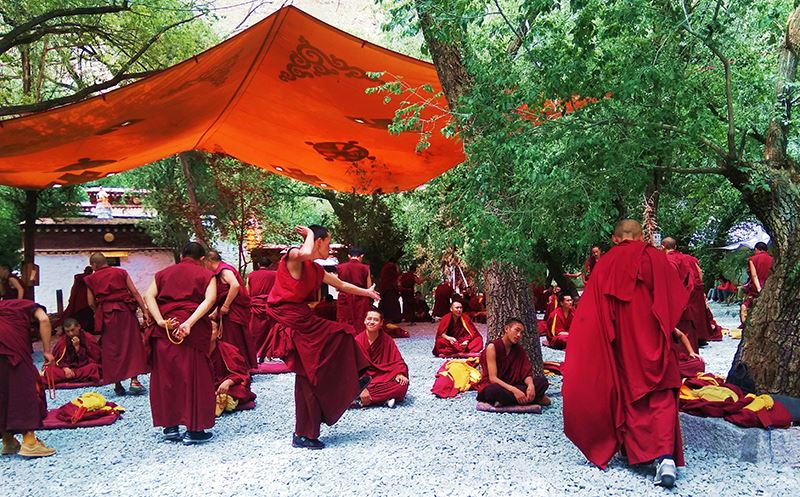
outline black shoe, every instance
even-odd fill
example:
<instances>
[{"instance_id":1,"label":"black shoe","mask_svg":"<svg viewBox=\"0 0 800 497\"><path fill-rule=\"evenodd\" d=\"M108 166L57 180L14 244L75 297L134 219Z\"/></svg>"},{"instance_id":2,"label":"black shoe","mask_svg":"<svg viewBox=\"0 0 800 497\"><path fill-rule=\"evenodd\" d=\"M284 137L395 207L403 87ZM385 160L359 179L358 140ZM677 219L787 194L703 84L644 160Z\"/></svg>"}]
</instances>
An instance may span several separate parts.
<instances>
[{"instance_id":1,"label":"black shoe","mask_svg":"<svg viewBox=\"0 0 800 497\"><path fill-rule=\"evenodd\" d=\"M312 450L319 450L325 448L325 444L318 439L312 439L294 434L292 441L292 446L295 448L304 448Z\"/></svg>"},{"instance_id":2,"label":"black shoe","mask_svg":"<svg viewBox=\"0 0 800 497\"><path fill-rule=\"evenodd\" d=\"M178 426L170 426L172 427L167 427L163 429L164 439L170 441L180 441L182 437L181 436Z\"/></svg>"},{"instance_id":3,"label":"black shoe","mask_svg":"<svg viewBox=\"0 0 800 497\"><path fill-rule=\"evenodd\" d=\"M114 390L115 394L118 396L125 396L126 392L126 391L123 386L119 383L115 385Z\"/></svg>"},{"instance_id":4,"label":"black shoe","mask_svg":"<svg viewBox=\"0 0 800 497\"><path fill-rule=\"evenodd\" d=\"M201 444L207 442L213 438L213 433L204 431L189 431L187 430L184 434L182 438L182 442L185 446L197 444Z\"/></svg>"}]
</instances>

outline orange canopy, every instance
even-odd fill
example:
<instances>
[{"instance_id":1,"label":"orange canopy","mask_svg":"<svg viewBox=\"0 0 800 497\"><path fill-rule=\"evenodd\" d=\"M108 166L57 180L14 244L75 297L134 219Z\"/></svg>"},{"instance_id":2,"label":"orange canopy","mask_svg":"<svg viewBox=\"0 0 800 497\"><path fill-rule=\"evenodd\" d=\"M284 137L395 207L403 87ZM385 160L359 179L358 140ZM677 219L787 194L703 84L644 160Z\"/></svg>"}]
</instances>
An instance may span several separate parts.
<instances>
[{"instance_id":1,"label":"orange canopy","mask_svg":"<svg viewBox=\"0 0 800 497\"><path fill-rule=\"evenodd\" d=\"M433 133L429 140L432 146L417 154L418 133L388 134L387 128L399 106L400 96L385 105L383 95L367 95L364 90L381 84L367 77L366 72L388 72L412 86L431 84L436 92L441 88L433 65L376 46L326 24L293 7L285 7L247 30L201 54L157 74L111 92L58 109L0 122L0 184L35 189L56 185L78 184L143 165L177 153L194 149L230 155L242 161L311 184L340 191L371 192L378 190L388 192L412 189L464 161L462 144ZM441 109L448 109L443 98L435 104Z\"/></svg>"}]
</instances>

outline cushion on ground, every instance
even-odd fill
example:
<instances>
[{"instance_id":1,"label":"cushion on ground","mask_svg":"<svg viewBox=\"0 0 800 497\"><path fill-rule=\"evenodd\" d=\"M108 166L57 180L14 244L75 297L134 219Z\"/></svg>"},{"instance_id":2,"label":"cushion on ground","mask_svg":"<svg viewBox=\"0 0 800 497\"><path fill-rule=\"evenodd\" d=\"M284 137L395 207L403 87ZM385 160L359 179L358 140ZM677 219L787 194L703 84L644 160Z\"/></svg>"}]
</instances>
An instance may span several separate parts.
<instances>
[{"instance_id":1,"label":"cushion on ground","mask_svg":"<svg viewBox=\"0 0 800 497\"><path fill-rule=\"evenodd\" d=\"M250 370L250 374L278 374L287 373L291 372L287 365L281 361L277 361L273 362L265 362L258 365L258 368L252 369Z\"/></svg>"},{"instance_id":2,"label":"cushion on ground","mask_svg":"<svg viewBox=\"0 0 800 497\"><path fill-rule=\"evenodd\" d=\"M72 389L94 387L101 386L101 383L93 382L66 382L64 383L58 383L54 385L54 389Z\"/></svg>"},{"instance_id":3,"label":"cushion on ground","mask_svg":"<svg viewBox=\"0 0 800 497\"><path fill-rule=\"evenodd\" d=\"M541 414L541 406L536 404L523 406L514 406L496 407L490 404L483 402L476 402L476 410L484 412L507 413L526 413Z\"/></svg>"},{"instance_id":4,"label":"cushion on ground","mask_svg":"<svg viewBox=\"0 0 800 497\"><path fill-rule=\"evenodd\" d=\"M62 420L57 417L57 413L58 409L53 409L48 411L48 415L44 420L42 430L52 430L65 429L84 428L111 425L121 416L117 415L113 416L111 415L93 419L82 420L74 424Z\"/></svg>"}]
</instances>

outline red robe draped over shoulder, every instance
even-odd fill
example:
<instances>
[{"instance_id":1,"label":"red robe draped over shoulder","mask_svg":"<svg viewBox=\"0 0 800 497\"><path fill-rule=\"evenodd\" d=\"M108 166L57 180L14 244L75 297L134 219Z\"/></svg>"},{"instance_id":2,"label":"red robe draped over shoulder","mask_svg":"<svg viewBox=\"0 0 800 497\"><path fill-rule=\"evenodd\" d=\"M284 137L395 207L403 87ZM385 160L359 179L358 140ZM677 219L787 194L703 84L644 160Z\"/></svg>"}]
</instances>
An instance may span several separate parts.
<instances>
[{"instance_id":1,"label":"red robe draped over shoulder","mask_svg":"<svg viewBox=\"0 0 800 497\"><path fill-rule=\"evenodd\" d=\"M748 259L749 262L752 262L759 280L762 290L764 288L772 269L773 259L767 252L759 252ZM757 295L754 284L751 284L752 289L749 293L753 295Z\"/></svg>"},{"instance_id":2,"label":"red robe draped over shoulder","mask_svg":"<svg viewBox=\"0 0 800 497\"><path fill-rule=\"evenodd\" d=\"M21 433L41 428L43 419L47 416L46 398L40 375L33 362L30 330L32 317L37 308L42 307L31 301L20 299L0 300L0 431L5 432Z\"/></svg>"},{"instance_id":3,"label":"red robe draped over shoulder","mask_svg":"<svg viewBox=\"0 0 800 497\"><path fill-rule=\"evenodd\" d=\"M65 319L72 317L79 322L83 330L92 333L94 332L94 312L89 305L88 300L86 283L84 281L86 274L81 273L74 275L74 283L71 288L67 309L65 309L61 318L61 323Z\"/></svg>"},{"instance_id":4,"label":"red robe draped over shoulder","mask_svg":"<svg viewBox=\"0 0 800 497\"><path fill-rule=\"evenodd\" d=\"M336 320L343 323L350 324L359 332L365 329L364 321L368 310L372 307L372 299L368 297L358 296L340 292L336 304ZM337 275L340 280L347 282L362 288L367 288L369 280L370 272L369 266L356 260L352 259L337 266Z\"/></svg>"},{"instance_id":5,"label":"red robe draped over shoulder","mask_svg":"<svg viewBox=\"0 0 800 497\"><path fill-rule=\"evenodd\" d=\"M373 379L367 387L373 404L385 402L390 399L394 399L399 402L404 400L408 390L409 384L402 385L395 380L398 375L403 375L408 378L408 367L403 358L393 339L382 330L378 334L374 342L370 344L366 330L356 336L356 341L365 355L369 358L371 364L366 373Z\"/></svg>"},{"instance_id":6,"label":"red robe draped over shoulder","mask_svg":"<svg viewBox=\"0 0 800 497\"><path fill-rule=\"evenodd\" d=\"M671 453L679 466L684 464L678 412L678 389L681 383L677 360L671 345L673 331L686 304L689 295L663 252L640 241L624 241L607 252L598 262L584 292L571 329L569 346L566 352L562 392L565 433L593 464L603 468L623 445L630 464L643 463Z\"/></svg>"},{"instance_id":7,"label":"red robe draped over shoulder","mask_svg":"<svg viewBox=\"0 0 800 497\"><path fill-rule=\"evenodd\" d=\"M442 317L446 315L450 312L451 298L454 292L451 286L446 283L441 283L434 289L434 306L431 314L435 317Z\"/></svg>"},{"instance_id":8,"label":"red robe draped over shoulder","mask_svg":"<svg viewBox=\"0 0 800 497\"><path fill-rule=\"evenodd\" d=\"M228 314L222 315L221 319L223 328L221 340L235 346L251 368L256 368L258 364L256 359L257 351L255 344L255 337L249 333L250 315L250 297L241 275L235 268L222 260L214 273L217 280L217 299L216 303L218 310L223 305L230 289L229 285L221 278L224 271L230 271L239 284L239 291L230 305Z\"/></svg>"},{"instance_id":9,"label":"red robe draped over shoulder","mask_svg":"<svg viewBox=\"0 0 800 497\"><path fill-rule=\"evenodd\" d=\"M165 329L154 324L148 328L148 335L151 346L151 356L152 369L150 387L150 402L154 426L166 427L184 425L189 430L198 431L213 427L215 422L215 391L209 354L212 330L210 319L206 316L197 321L181 344L175 344L167 337ZM183 258L180 263L168 267L155 274L157 290L156 301L164 319L174 318L180 323L185 322L204 300L206 289L214 275L191 258Z\"/></svg>"},{"instance_id":10,"label":"red robe draped over shoulder","mask_svg":"<svg viewBox=\"0 0 800 497\"><path fill-rule=\"evenodd\" d=\"M53 354L56 361L54 365L48 366L48 374L52 374L55 383L100 382L101 349L92 336L82 330L78 335L80 346L77 353L73 345L71 338L66 335L60 336L53 348ZM74 378L67 378L64 372L64 368L70 368L75 374Z\"/></svg>"},{"instance_id":11,"label":"red robe draped over shoulder","mask_svg":"<svg viewBox=\"0 0 800 497\"><path fill-rule=\"evenodd\" d=\"M248 279L250 294L250 306L251 316L249 326L250 334L253 339L254 345L256 349L258 358L267 357L272 357L272 344L267 341L270 331L275 323L267 314L267 299L275 281L276 271L262 268L252 272L248 275Z\"/></svg>"},{"instance_id":12,"label":"red robe draped over shoulder","mask_svg":"<svg viewBox=\"0 0 800 497\"><path fill-rule=\"evenodd\" d=\"M315 298L322 282L324 270L321 266L311 261L303 261L301 278L297 281L290 273L287 266L287 256L283 256L279 264L275 283L270 293L267 311L276 324L273 328L276 340L276 353L296 375L295 380L296 434L314 439L318 438L321 421L331 426L339 419L359 393L358 380L369 365L368 359L364 356L354 338L355 329L347 324L330 321L314 315L308 303Z\"/></svg>"},{"instance_id":13,"label":"red robe draped over shoulder","mask_svg":"<svg viewBox=\"0 0 800 497\"><path fill-rule=\"evenodd\" d=\"M148 372L145 348L140 325L136 314L137 304L127 285L128 273L122 268L106 266L85 277L84 281L95 297L97 304L95 311L95 333L101 334L102 364L103 384L115 383Z\"/></svg>"},{"instance_id":14,"label":"red robe draped over shoulder","mask_svg":"<svg viewBox=\"0 0 800 497\"><path fill-rule=\"evenodd\" d=\"M568 340L568 336L575 314L575 309L571 310L567 317L563 309L560 307L551 313L547 326L547 343L549 347L560 350L566 348Z\"/></svg>"},{"instance_id":15,"label":"red robe draped over shoulder","mask_svg":"<svg viewBox=\"0 0 800 497\"><path fill-rule=\"evenodd\" d=\"M489 343L494 345L495 351L497 373L497 377L501 380L511 385L518 385L523 384L526 377L533 376L532 365L528 356L523 347L518 344L513 345L507 350L501 337ZM490 385L489 373L486 350L481 351L480 360L482 375L480 382L476 385L476 389L480 392Z\"/></svg>"},{"instance_id":16,"label":"red robe draped over shoulder","mask_svg":"<svg viewBox=\"0 0 800 497\"><path fill-rule=\"evenodd\" d=\"M436 337L434 347L432 352L434 356L441 357L451 357L459 354L472 353L479 353L483 348L483 338L469 317L463 314L460 319L455 319L452 313L448 313L438 324ZM442 336L446 334L456 339L456 343L452 344ZM467 342L465 346L462 342Z\"/></svg>"}]
</instances>

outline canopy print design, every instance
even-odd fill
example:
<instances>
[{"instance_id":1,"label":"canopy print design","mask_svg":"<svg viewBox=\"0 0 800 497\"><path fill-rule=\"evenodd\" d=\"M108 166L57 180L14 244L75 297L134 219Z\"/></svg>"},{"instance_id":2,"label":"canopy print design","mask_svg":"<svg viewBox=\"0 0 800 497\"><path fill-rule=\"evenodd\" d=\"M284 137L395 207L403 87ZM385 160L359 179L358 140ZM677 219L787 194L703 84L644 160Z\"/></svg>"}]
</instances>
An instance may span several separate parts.
<instances>
[{"instance_id":1,"label":"canopy print design","mask_svg":"<svg viewBox=\"0 0 800 497\"><path fill-rule=\"evenodd\" d=\"M293 7L285 7L238 35L182 63L115 91L58 109L0 122L0 184L34 189L87 182L193 149L230 155L242 161L322 188L361 193L402 191L415 188L465 160L461 143L433 132L430 148L416 153L419 134L407 132L395 137L386 131L399 105L399 97L384 105L382 95L366 95L365 90L381 83L368 78L366 73L386 71L412 86L428 84L440 92L439 80L433 65L379 47L330 26ZM436 106L447 109L443 96Z\"/></svg>"}]
</instances>

